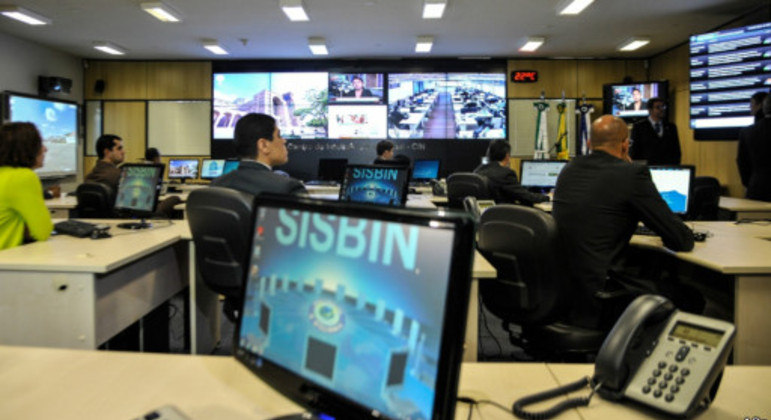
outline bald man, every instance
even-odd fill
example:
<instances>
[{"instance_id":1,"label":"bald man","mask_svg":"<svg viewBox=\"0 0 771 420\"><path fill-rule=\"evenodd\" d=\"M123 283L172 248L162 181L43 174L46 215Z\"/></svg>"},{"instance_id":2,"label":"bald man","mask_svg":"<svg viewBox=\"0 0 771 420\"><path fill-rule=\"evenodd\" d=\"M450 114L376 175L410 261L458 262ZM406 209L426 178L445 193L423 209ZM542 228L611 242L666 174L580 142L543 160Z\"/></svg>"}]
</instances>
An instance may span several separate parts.
<instances>
[{"instance_id":1,"label":"bald man","mask_svg":"<svg viewBox=\"0 0 771 420\"><path fill-rule=\"evenodd\" d=\"M689 229L669 208L657 191L647 167L631 163L629 155L629 136L627 124L619 118L609 115L604 115L593 122L588 143L591 153L576 158L566 165L557 180L552 214L556 220L575 289L571 321L577 325L588 327L597 327L599 319L599 305L594 297L596 292L603 289L609 272L620 265L620 259L636 227L640 221L662 237L665 246L675 251L689 251L694 247L693 236Z\"/></svg>"}]
</instances>

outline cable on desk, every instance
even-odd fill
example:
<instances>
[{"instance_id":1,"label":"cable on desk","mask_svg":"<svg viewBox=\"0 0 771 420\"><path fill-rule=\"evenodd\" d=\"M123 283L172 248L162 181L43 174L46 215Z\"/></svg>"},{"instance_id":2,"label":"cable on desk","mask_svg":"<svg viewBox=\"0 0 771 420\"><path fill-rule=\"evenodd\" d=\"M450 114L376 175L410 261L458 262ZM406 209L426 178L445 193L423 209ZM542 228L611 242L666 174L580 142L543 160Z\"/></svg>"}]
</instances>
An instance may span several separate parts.
<instances>
[{"instance_id":1,"label":"cable on desk","mask_svg":"<svg viewBox=\"0 0 771 420\"><path fill-rule=\"evenodd\" d=\"M512 415L513 418L513 413L505 406L501 404L491 400L476 400L470 397L458 396L456 400L457 402L462 403L469 404L469 413L467 418L468 420L472 419L473 411L476 408L478 412L481 409L479 407L484 404L491 405L500 409ZM481 418L481 411L480 416Z\"/></svg>"},{"instance_id":2,"label":"cable on desk","mask_svg":"<svg viewBox=\"0 0 771 420\"><path fill-rule=\"evenodd\" d=\"M549 419L568 409L583 406L587 406L596 391L602 384L601 382L595 385L588 396L568 399L561 402L546 410L538 412L525 411L524 407L534 403L543 401L565 394L576 391L591 384L591 379L587 376L575 382L569 383L563 386L545 391L521 398L514 402L512 408L512 412L519 418L529 420L542 420Z\"/></svg>"}]
</instances>

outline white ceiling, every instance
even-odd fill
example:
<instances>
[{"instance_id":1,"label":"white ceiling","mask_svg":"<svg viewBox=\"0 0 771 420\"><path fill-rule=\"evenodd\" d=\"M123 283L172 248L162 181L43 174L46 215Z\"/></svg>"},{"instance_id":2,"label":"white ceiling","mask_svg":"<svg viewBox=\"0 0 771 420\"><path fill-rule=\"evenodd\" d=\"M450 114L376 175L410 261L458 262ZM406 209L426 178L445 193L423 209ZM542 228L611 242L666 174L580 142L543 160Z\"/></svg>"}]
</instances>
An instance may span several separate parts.
<instances>
[{"instance_id":1,"label":"white ceiling","mask_svg":"<svg viewBox=\"0 0 771 420\"><path fill-rule=\"evenodd\" d=\"M421 18L422 0L303 0L311 21L294 23L287 19L278 6L278 0L163 0L183 14L183 23L162 23L140 9L141 0L5 0L53 19L53 25L33 27L0 16L0 32L42 44L80 57L91 58L114 58L91 48L94 41L109 41L127 49L129 53L121 59L140 59L287 58L300 59L312 57L307 46L308 36L325 36L330 53L327 58L440 57L610 57L649 57L686 41L690 34L708 31L753 11L762 19L760 7L769 5L767 0L597 0L580 15L571 17L557 16L556 9L561 0L449 0L443 20L425 20ZM649 45L633 53L618 53L615 48L629 36L647 36L652 40ZM519 53L518 49L528 36L545 36L546 44L534 54ZM201 47L201 39L215 38L232 54L223 57L215 56ZM432 35L436 38L430 54L414 54L415 39L421 35Z\"/></svg>"}]
</instances>

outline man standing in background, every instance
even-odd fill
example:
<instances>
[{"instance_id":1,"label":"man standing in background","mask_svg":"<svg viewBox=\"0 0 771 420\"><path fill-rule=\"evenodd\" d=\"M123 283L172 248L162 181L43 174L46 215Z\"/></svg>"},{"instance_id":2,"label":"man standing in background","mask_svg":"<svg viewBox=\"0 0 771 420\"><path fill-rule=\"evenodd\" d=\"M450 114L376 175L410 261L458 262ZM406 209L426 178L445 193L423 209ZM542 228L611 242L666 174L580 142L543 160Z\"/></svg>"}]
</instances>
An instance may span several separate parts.
<instances>
[{"instance_id":1,"label":"man standing in background","mask_svg":"<svg viewBox=\"0 0 771 420\"><path fill-rule=\"evenodd\" d=\"M665 101L657 96L647 102L649 113L647 120L640 120L634 124L631 135L630 157L634 160L644 160L649 165L679 165L681 161L681 151L677 129L675 125L665 120L667 107Z\"/></svg>"}]
</instances>

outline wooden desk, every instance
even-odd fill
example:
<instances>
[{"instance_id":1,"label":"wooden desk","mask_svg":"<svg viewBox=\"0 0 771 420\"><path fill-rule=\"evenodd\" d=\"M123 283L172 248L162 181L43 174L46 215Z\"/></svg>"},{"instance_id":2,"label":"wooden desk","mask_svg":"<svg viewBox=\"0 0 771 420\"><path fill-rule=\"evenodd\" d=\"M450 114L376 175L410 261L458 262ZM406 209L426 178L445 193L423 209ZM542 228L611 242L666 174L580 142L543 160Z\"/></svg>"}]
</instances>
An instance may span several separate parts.
<instances>
[{"instance_id":1,"label":"wooden desk","mask_svg":"<svg viewBox=\"0 0 771 420\"><path fill-rule=\"evenodd\" d=\"M45 204L51 213L51 218L68 218L70 210L74 209L77 205L77 196L63 194L58 198L46 199Z\"/></svg>"},{"instance_id":2,"label":"wooden desk","mask_svg":"<svg viewBox=\"0 0 771 420\"><path fill-rule=\"evenodd\" d=\"M132 419L166 404L173 404L192 419L264 419L298 412L302 409L268 386L231 357L156 354L0 346L0 410L0 419ZM593 364L502 363L463 363L457 395L492 400L508 408L518 398L574 381L593 372ZM767 396L771 381L771 367L743 366L728 366L716 398L711 407L696 418L703 419L739 419L756 416L766 419L771 411L771 401ZM560 420L587 419L616 419L664 417L629 405L609 402L595 395L588 407L569 410L559 416ZM490 405L482 405L472 418L492 420L512 420L511 414ZM467 419L468 405L457 404L455 419ZM545 404L533 405L530 409L537 410L550 406L559 400L553 400ZM576 395L586 395L586 389Z\"/></svg>"},{"instance_id":3,"label":"wooden desk","mask_svg":"<svg viewBox=\"0 0 771 420\"><path fill-rule=\"evenodd\" d=\"M693 252L674 252L664 248L659 237L634 236L631 241L633 245L655 249L672 254L677 258L734 277L735 298L734 303L734 321L737 327L737 337L733 360L738 364L756 364L771 365L771 317L765 316L765 308L771 308L771 224L737 224L733 222L688 222L697 230L706 230L713 235L703 242L696 243Z\"/></svg>"},{"instance_id":4,"label":"wooden desk","mask_svg":"<svg viewBox=\"0 0 771 420\"><path fill-rule=\"evenodd\" d=\"M771 202L767 202L742 198L726 197L720 197L719 208L731 212L733 220L750 219L766 219L771 218Z\"/></svg>"}]
</instances>

